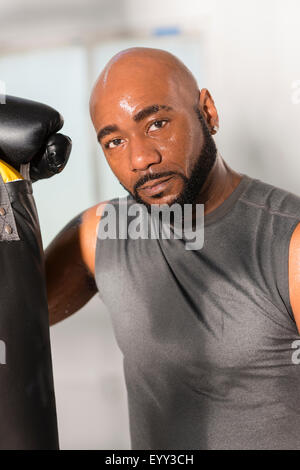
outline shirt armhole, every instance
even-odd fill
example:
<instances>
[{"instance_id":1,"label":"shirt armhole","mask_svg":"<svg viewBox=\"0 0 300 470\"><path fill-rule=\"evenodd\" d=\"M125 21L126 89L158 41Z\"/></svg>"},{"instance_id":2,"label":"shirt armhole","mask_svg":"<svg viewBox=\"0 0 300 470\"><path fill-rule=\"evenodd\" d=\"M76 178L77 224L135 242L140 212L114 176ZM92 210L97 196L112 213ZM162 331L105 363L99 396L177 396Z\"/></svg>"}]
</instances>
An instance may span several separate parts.
<instances>
[{"instance_id":1,"label":"shirt armhole","mask_svg":"<svg viewBox=\"0 0 300 470\"><path fill-rule=\"evenodd\" d=\"M282 274L279 278L278 281L280 293L289 315L294 324L296 325L296 323L292 308L290 299L289 280L289 254L290 244L293 233L297 226L300 222L300 219L295 219L293 223L290 226L286 233L286 238L282 244L282 255L280 258L282 261Z\"/></svg>"}]
</instances>

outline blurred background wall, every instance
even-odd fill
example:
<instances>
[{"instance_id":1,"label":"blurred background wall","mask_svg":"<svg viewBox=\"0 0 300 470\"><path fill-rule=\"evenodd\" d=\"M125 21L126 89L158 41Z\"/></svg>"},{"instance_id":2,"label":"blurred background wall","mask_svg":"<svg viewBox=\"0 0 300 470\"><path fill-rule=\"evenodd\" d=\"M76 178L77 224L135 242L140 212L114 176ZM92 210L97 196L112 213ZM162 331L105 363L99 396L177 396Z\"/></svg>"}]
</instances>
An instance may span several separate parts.
<instances>
[{"instance_id":1,"label":"blurred background wall","mask_svg":"<svg viewBox=\"0 0 300 470\"><path fill-rule=\"evenodd\" d=\"M299 154L300 96L300 3L296 0L185 0L43 0L0 0L0 92L44 102L58 109L66 119L63 132L72 137L73 147L70 162L62 174L52 179L35 183L34 193L39 211L44 247L74 215L104 199L125 195L124 191L109 169L96 140L88 112L89 95L96 77L113 54L130 46L149 46L169 50L179 57L192 70L201 88L208 88L216 103L220 118L220 129L215 140L222 156L234 169L299 194L300 158ZM97 294L82 310L63 322L51 328L51 338L61 449L126 449L130 447L127 401L122 369L122 356L116 344L108 312Z\"/></svg>"}]
</instances>

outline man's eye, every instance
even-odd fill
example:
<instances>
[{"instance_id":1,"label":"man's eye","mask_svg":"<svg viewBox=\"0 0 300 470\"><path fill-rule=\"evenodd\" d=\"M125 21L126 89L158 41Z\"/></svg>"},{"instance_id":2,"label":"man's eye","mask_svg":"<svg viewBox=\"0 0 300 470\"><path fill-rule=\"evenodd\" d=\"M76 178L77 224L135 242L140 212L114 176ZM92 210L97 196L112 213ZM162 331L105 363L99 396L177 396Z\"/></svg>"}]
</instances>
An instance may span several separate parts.
<instances>
[{"instance_id":1,"label":"man's eye","mask_svg":"<svg viewBox=\"0 0 300 470\"><path fill-rule=\"evenodd\" d=\"M149 131L156 130L164 127L168 121L166 120L158 120L156 121L149 127Z\"/></svg>"},{"instance_id":2,"label":"man's eye","mask_svg":"<svg viewBox=\"0 0 300 470\"><path fill-rule=\"evenodd\" d=\"M105 148L114 148L121 144L122 143L122 139L118 138L116 139L114 139L110 141L105 144Z\"/></svg>"}]
</instances>

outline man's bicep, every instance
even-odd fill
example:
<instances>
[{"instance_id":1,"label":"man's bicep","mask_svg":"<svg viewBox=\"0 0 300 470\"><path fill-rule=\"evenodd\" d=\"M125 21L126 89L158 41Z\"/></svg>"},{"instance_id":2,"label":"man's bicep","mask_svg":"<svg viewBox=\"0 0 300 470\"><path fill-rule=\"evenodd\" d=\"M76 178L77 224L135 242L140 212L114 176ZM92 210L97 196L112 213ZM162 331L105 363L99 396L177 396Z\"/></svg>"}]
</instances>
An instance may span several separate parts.
<instances>
[{"instance_id":1,"label":"man's bicep","mask_svg":"<svg viewBox=\"0 0 300 470\"><path fill-rule=\"evenodd\" d=\"M289 254L289 285L290 301L294 316L298 329L300 334L300 222L296 227L293 233L290 241Z\"/></svg>"},{"instance_id":2,"label":"man's bicep","mask_svg":"<svg viewBox=\"0 0 300 470\"><path fill-rule=\"evenodd\" d=\"M79 232L81 255L84 262L87 267L92 275L95 276L95 259L97 240L97 236L98 228L107 200L92 207L85 211L82 215L82 221L79 227Z\"/></svg>"}]
</instances>

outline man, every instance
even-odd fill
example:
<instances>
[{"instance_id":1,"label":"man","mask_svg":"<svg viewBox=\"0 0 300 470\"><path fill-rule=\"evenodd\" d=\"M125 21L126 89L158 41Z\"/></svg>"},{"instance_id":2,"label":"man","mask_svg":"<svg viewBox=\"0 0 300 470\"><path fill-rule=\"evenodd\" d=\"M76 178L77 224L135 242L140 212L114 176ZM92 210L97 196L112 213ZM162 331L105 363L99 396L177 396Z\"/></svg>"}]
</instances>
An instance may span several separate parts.
<instances>
[{"instance_id":1,"label":"man","mask_svg":"<svg viewBox=\"0 0 300 470\"><path fill-rule=\"evenodd\" d=\"M130 194L126 199L106 201L83 212L61 231L47 249L46 258L49 307L52 323L56 323L78 310L98 291L110 310L117 340L124 356L124 371L127 386L132 449L273 449L300 448L300 369L297 358L300 323L300 197L231 169L218 153L212 136L219 127L218 114L210 93L205 88L200 91L192 74L176 57L164 51L144 48L134 48L123 51L112 58L100 75L92 92L90 103L91 118L108 163L121 184ZM97 238L107 205L112 204L120 215L124 202L144 204L148 210L155 204L204 205L204 246L198 250L187 250L181 239L133 239L129 237Z\"/></svg>"}]
</instances>

